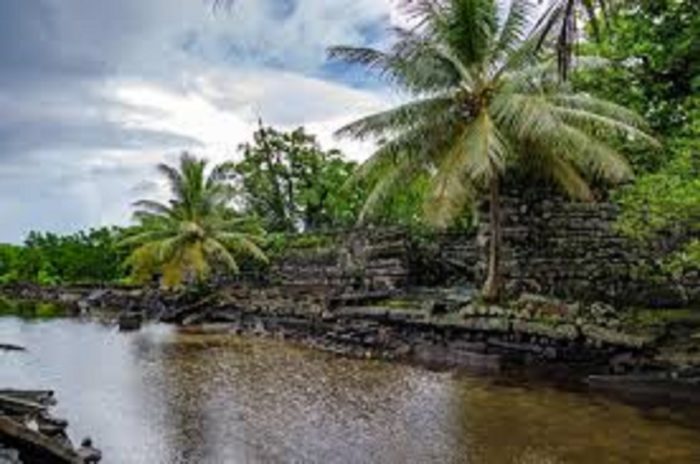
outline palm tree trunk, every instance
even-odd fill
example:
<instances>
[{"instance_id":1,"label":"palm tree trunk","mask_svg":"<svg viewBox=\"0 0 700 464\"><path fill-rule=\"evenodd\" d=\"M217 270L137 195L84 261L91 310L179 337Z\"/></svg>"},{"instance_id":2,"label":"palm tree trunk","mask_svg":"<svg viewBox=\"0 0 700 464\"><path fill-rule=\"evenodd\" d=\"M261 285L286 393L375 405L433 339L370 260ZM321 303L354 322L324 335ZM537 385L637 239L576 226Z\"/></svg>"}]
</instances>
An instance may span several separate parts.
<instances>
[{"instance_id":1,"label":"palm tree trunk","mask_svg":"<svg viewBox=\"0 0 700 464\"><path fill-rule=\"evenodd\" d=\"M489 209L490 216L489 225L489 255L487 277L482 291L482 295L485 301L493 302L499 299L501 293L502 279L500 271L500 266L502 242L502 230L500 200L500 180L497 174L490 180Z\"/></svg>"}]
</instances>

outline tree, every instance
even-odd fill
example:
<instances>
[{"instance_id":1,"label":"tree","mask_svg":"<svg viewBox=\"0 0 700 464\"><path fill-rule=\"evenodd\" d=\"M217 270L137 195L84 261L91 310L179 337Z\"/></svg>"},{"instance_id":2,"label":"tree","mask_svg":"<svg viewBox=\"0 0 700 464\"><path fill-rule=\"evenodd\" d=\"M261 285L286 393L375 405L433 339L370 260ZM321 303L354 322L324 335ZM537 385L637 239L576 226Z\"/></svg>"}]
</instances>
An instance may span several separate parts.
<instances>
[{"instance_id":1,"label":"tree","mask_svg":"<svg viewBox=\"0 0 700 464\"><path fill-rule=\"evenodd\" d=\"M670 255L665 259L675 271L687 267L700 267L700 141L700 2L689 0L642 0L635 2L626 2L613 15L613 27L606 29L599 42L587 44L585 48L605 56L613 64L599 72L583 73L575 77L575 84L582 89L596 89L611 100L634 109L644 115L653 129L663 137L665 150L654 153L634 147L629 151L636 170L640 175L633 184L622 189L617 198L622 207L619 226L627 235L645 242L645 246L662 246Z\"/></svg>"},{"instance_id":2,"label":"tree","mask_svg":"<svg viewBox=\"0 0 700 464\"><path fill-rule=\"evenodd\" d=\"M393 168L379 189L430 172L429 214L435 224L444 225L477 196L488 192L490 236L488 274L483 289L484 298L495 301L500 295L501 216L500 203L501 183L513 172L524 173L553 181L572 197L588 201L595 199L587 178L616 182L631 178L631 169L625 158L601 139L609 133L654 143L642 118L621 106L573 90L570 84L559 79L555 59L543 60L536 57L537 36L527 33L532 17L532 5L526 0L514 0L504 7L495 0L417 0L407 7L419 25L412 30L398 29L396 43L386 52L367 48L335 47L330 56L374 70L416 97L413 101L359 120L341 129L338 134L357 138L383 137L386 141L362 167L359 175L365 175L375 167L389 163ZM601 65L597 59L577 59L578 67Z\"/></svg>"},{"instance_id":3,"label":"tree","mask_svg":"<svg viewBox=\"0 0 700 464\"><path fill-rule=\"evenodd\" d=\"M237 196L242 202L244 211L261 217L269 230L279 232L302 231L312 231L340 226L354 222L357 209L360 203L357 190L341 188L354 170L355 164L344 160L341 153L336 150L324 151L314 137L301 128L288 132L281 132L269 127L263 127L262 123L254 135L254 141L239 147L243 154L243 161L227 164L227 171L237 190Z\"/></svg>"},{"instance_id":4,"label":"tree","mask_svg":"<svg viewBox=\"0 0 700 464\"><path fill-rule=\"evenodd\" d=\"M22 246L0 245L0 281L9 282L32 282L42 284L67 283L112 282L121 278L123 270L122 264L124 255L117 245L121 231L117 228L99 228L67 235L31 231Z\"/></svg>"},{"instance_id":5,"label":"tree","mask_svg":"<svg viewBox=\"0 0 700 464\"><path fill-rule=\"evenodd\" d=\"M692 0L642 0L619 8L613 17L614 26L607 29L599 42L587 44L585 49L609 59L611 66L594 73L583 73L577 76L577 85L584 90L595 89L607 98L631 108L645 116L654 130L666 137L685 137L696 140L700 135L700 40L700 3ZM641 169L654 169L659 167L639 165Z\"/></svg>"},{"instance_id":6,"label":"tree","mask_svg":"<svg viewBox=\"0 0 700 464\"><path fill-rule=\"evenodd\" d=\"M135 204L137 209L134 215L139 224L122 242L125 246L136 246L127 261L135 279L143 281L158 273L162 274L162 285L167 288L176 288L194 280L201 281L217 268L238 272L237 257L243 255L251 256L262 261L268 260L259 247L264 232L250 219L234 215L229 207L232 191L225 181L224 168L216 165L207 175L207 162L185 153L181 156L178 168L163 164L158 165L158 170L167 180L171 189L172 199L166 204L150 200L141 200Z\"/></svg>"},{"instance_id":7,"label":"tree","mask_svg":"<svg viewBox=\"0 0 700 464\"><path fill-rule=\"evenodd\" d=\"M22 251L21 247L9 244L0 244L0 283L12 282L17 280L17 269L18 269Z\"/></svg>"},{"instance_id":8,"label":"tree","mask_svg":"<svg viewBox=\"0 0 700 464\"><path fill-rule=\"evenodd\" d=\"M538 49L551 40L552 44L557 56L557 60L560 76L566 79L571 68L574 54L574 47L586 26L589 25L595 39L600 40L602 26L601 17L606 25L611 14L610 9L619 7L624 0L539 0L540 5L546 3L546 8L536 24L535 29L538 36Z\"/></svg>"}]
</instances>

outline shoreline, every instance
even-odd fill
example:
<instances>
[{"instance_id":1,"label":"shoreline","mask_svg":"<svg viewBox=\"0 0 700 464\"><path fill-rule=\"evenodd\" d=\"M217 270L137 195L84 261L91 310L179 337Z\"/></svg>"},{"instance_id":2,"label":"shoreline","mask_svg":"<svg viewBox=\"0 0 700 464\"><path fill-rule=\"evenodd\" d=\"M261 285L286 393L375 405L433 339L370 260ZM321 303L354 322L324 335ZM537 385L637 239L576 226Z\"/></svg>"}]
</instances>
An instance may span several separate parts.
<instances>
[{"instance_id":1,"label":"shoreline","mask_svg":"<svg viewBox=\"0 0 700 464\"><path fill-rule=\"evenodd\" d=\"M462 289L429 289L388 293L366 292L335 294L326 288L281 286L253 287L246 286L224 287L204 298L167 294L152 289L83 287L75 288L48 288L23 286L20 291L0 290L0 294L10 298L42 300L60 304L77 314L95 314L113 308L123 329L137 329L143 320L158 320L176 324L184 333L229 334L269 337L291 341L307 347L342 356L414 363L430 367L461 368L476 372L497 373L514 369L526 372L544 371L550 376L598 390L637 391L659 397L677 396L700 404L700 365L685 369L657 360L662 334L644 335L625 333L615 309L599 302L587 307L535 295L525 295L509 306L483 305Z\"/></svg>"}]
</instances>

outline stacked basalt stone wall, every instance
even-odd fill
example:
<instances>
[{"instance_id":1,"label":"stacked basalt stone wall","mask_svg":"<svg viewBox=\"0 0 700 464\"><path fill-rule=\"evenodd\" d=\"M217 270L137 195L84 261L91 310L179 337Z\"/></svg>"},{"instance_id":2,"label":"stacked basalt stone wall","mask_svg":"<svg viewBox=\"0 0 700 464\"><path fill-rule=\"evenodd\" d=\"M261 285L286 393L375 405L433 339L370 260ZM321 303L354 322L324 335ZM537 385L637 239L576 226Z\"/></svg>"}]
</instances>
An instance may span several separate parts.
<instances>
[{"instance_id":1,"label":"stacked basalt stone wall","mask_svg":"<svg viewBox=\"0 0 700 464\"><path fill-rule=\"evenodd\" d=\"M478 271L482 257L482 251L478 245L475 232L462 232L440 233L428 237L412 238L409 258L411 269L410 284L417 286L449 286L473 284L479 278Z\"/></svg>"},{"instance_id":2,"label":"stacked basalt stone wall","mask_svg":"<svg viewBox=\"0 0 700 464\"><path fill-rule=\"evenodd\" d=\"M393 290L405 287L409 281L410 270L409 261L409 236L404 230L392 228L360 229L333 235L328 246L319 249L305 250L293 250L274 265L273 274L276 281L286 286L325 286L348 290L352 289L368 291L375 290Z\"/></svg>"},{"instance_id":3,"label":"stacked basalt stone wall","mask_svg":"<svg viewBox=\"0 0 700 464\"><path fill-rule=\"evenodd\" d=\"M614 226L620 211L614 203L605 201L593 203L573 202L550 190L510 190L502 197L502 218L504 242L502 267L508 295L515 296L525 292L543 294L572 300L603 301L628 306L675 307L700 305L700 274L693 271L681 276L664 275L659 264L673 246L673 239L653 246L642 246L619 233ZM277 283L294 286L323 286L345 291L395 290L413 286L429 286L478 285L483 282L488 256L488 222L483 220L476 232L438 234L430 237L418 237L398 228L360 229L333 235L329 246L316 250L300 250L290 253L275 264L273 276ZM488 219L488 214L482 214L481 219Z\"/></svg>"},{"instance_id":4,"label":"stacked basalt stone wall","mask_svg":"<svg viewBox=\"0 0 700 464\"><path fill-rule=\"evenodd\" d=\"M527 292L547 294L571 299L600 300L629 305L675 307L700 304L700 275L695 271L682 276L663 275L658 264L669 250L662 243L655 247L643 246L621 235L614 227L620 208L611 202L585 203L571 201L551 192L511 192L502 199L502 212L504 248L502 265L508 291L512 294ZM475 273L483 279L488 247L488 223L482 223L477 237L482 257ZM656 278L651 278L648 272L655 269Z\"/></svg>"}]
</instances>

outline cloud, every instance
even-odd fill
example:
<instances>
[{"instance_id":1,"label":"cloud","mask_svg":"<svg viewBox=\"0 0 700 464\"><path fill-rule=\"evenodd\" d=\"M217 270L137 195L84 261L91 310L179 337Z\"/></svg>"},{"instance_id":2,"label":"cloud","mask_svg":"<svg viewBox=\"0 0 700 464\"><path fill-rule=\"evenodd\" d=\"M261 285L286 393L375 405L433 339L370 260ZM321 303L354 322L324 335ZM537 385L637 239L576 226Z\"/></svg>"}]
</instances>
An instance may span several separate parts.
<instances>
[{"instance_id":1,"label":"cloud","mask_svg":"<svg viewBox=\"0 0 700 464\"><path fill-rule=\"evenodd\" d=\"M201 0L3 0L0 4L0 134L0 220L0 241L19 241L31 229L67 232L85 227L128 222L130 202L145 195L163 195L163 185L153 172L155 163L174 160L181 150L193 150L216 161L236 156L236 146L250 138L259 118L284 129L304 125L317 132L324 145L341 147L357 160L366 156L372 145L333 139L332 132L351 119L385 107L398 98L371 80L326 63L326 47L337 44L379 44L386 39L384 29L397 20L390 0L240 0L230 13L214 12Z\"/></svg>"}]
</instances>

